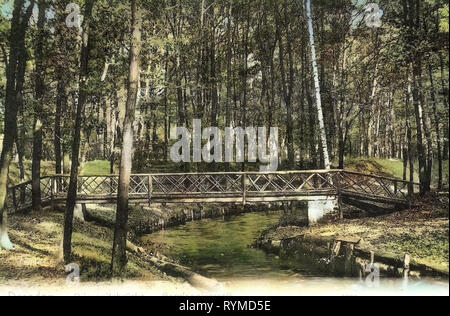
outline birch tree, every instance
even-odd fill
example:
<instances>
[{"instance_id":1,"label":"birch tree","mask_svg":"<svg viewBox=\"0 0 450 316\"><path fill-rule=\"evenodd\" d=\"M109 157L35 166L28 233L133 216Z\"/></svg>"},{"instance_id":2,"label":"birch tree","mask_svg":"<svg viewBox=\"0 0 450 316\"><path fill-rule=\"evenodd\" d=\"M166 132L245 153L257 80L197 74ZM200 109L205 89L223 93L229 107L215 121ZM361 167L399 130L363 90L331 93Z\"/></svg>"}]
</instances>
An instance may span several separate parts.
<instances>
[{"instance_id":1,"label":"birch tree","mask_svg":"<svg viewBox=\"0 0 450 316\"><path fill-rule=\"evenodd\" d=\"M328 150L327 139L324 121L322 106L320 84L315 45L314 32L312 16L311 7L311 0L306 0L306 9L308 28L309 33L310 49L314 81L315 90L316 106L318 117L319 129L324 161L325 169L331 169L330 160Z\"/></svg>"}]
</instances>

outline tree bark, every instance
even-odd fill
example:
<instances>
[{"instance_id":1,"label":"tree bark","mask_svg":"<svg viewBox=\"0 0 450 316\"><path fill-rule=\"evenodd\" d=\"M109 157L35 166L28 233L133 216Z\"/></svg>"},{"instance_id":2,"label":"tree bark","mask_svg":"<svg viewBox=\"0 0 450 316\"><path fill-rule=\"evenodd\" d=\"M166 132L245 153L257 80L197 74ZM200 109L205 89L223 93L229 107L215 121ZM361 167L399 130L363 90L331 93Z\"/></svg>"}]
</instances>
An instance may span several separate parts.
<instances>
[{"instance_id":1,"label":"tree bark","mask_svg":"<svg viewBox=\"0 0 450 316\"><path fill-rule=\"evenodd\" d=\"M15 89L23 86L25 72L19 72L18 65L26 58L25 43L25 34L28 27L28 23L34 6L34 0L31 1L25 13L21 11L24 4L24 0L15 0L11 23L9 57L6 74L7 74L4 121L4 133L3 144L0 159L0 248L11 250L13 246L8 237L7 224L7 215L5 211L7 192L9 168L12 157L14 143L17 133L17 115L18 111L17 104L17 95L23 92Z\"/></svg>"},{"instance_id":2,"label":"tree bark","mask_svg":"<svg viewBox=\"0 0 450 316\"><path fill-rule=\"evenodd\" d=\"M126 251L127 228L128 216L128 198L132 164L133 134L133 126L138 88L139 68L139 58L141 47L141 10L135 0L131 0L132 24L132 31L129 72L128 87L128 92L123 130L123 137L120 170L117 207L111 269L114 274L119 275L123 273L127 262Z\"/></svg>"},{"instance_id":3,"label":"tree bark","mask_svg":"<svg viewBox=\"0 0 450 316\"><path fill-rule=\"evenodd\" d=\"M435 86L434 82L432 65L430 63L428 66L431 88L431 99L433 106L433 110L435 130L437 143L438 168L438 191L442 190L443 184L443 167L442 150L441 141L440 126L439 128L440 121L438 112L437 107L437 102Z\"/></svg>"},{"instance_id":4,"label":"tree bark","mask_svg":"<svg viewBox=\"0 0 450 316\"><path fill-rule=\"evenodd\" d=\"M40 212L42 208L41 205L41 194L40 181L41 175L42 145L43 134L42 127L42 115L44 107L45 83L44 53L45 35L46 8L47 6L45 0L38 0L38 6L37 37L35 49L35 61L36 65L35 72L35 90L34 113L33 153L32 158L32 207L35 212Z\"/></svg>"},{"instance_id":5,"label":"tree bark","mask_svg":"<svg viewBox=\"0 0 450 316\"><path fill-rule=\"evenodd\" d=\"M64 105L67 101L67 98L65 88L66 84L61 74L58 79L57 88L56 106L55 113L55 123L54 140L55 162L55 173L60 175L63 171L62 168L62 146L61 142L62 138L61 128L61 124ZM62 69L60 69L61 73L62 75Z\"/></svg>"},{"instance_id":6,"label":"tree bark","mask_svg":"<svg viewBox=\"0 0 450 316\"><path fill-rule=\"evenodd\" d=\"M448 86L446 87L444 59L442 53L440 53L439 56L440 60L441 80L441 85L442 93L444 97L444 107L446 110L446 117L444 121L444 134L447 136L444 138L443 151L443 160L448 160L449 158L449 116L448 118L449 112L449 107Z\"/></svg>"},{"instance_id":7,"label":"tree bark","mask_svg":"<svg viewBox=\"0 0 450 316\"><path fill-rule=\"evenodd\" d=\"M286 108L286 130L287 140L288 162L289 169L295 169L295 160L293 132L293 113L292 104L293 82L293 57L291 41L288 27L286 27L287 47L289 74L289 78L287 78L285 67L285 55L283 38L281 28L280 14L277 6L275 10L276 30L276 36L279 47L279 58L282 90L283 98ZM287 6L285 1L283 4L283 9L285 12L285 19L284 23L288 24L287 17Z\"/></svg>"},{"instance_id":8,"label":"tree bark","mask_svg":"<svg viewBox=\"0 0 450 316\"><path fill-rule=\"evenodd\" d=\"M71 259L72 238L73 226L74 209L76 202L77 195L78 173L80 148L82 123L83 117L84 107L87 97L87 90L89 69L88 65L89 59L89 35L92 12L95 0L87 0L85 6L82 39L81 58L79 84L78 100L76 108L75 128L74 130L72 148L71 167L68 194L67 196L65 213L64 228L63 253L65 262L69 263Z\"/></svg>"},{"instance_id":9,"label":"tree bark","mask_svg":"<svg viewBox=\"0 0 450 316\"><path fill-rule=\"evenodd\" d=\"M316 95L316 107L318 116L319 128L320 135L323 154L324 163L327 170L331 169L331 165L329 157L327 139L324 121L321 98L321 94L319 76L317 62L315 45L313 24L311 8L311 0L306 0L306 8L308 24L309 35L310 41L311 59L314 78L314 82Z\"/></svg>"},{"instance_id":10,"label":"tree bark","mask_svg":"<svg viewBox=\"0 0 450 316\"><path fill-rule=\"evenodd\" d=\"M421 80L421 74L420 66L416 64L412 65L413 73L413 78L409 80L413 80L413 92L412 90L414 110L416 122L417 138L417 151L419 167L420 193L424 194L429 191L427 176L427 170L428 170L424 143L423 124L423 117L422 108L420 102L420 94L418 80Z\"/></svg>"}]
</instances>

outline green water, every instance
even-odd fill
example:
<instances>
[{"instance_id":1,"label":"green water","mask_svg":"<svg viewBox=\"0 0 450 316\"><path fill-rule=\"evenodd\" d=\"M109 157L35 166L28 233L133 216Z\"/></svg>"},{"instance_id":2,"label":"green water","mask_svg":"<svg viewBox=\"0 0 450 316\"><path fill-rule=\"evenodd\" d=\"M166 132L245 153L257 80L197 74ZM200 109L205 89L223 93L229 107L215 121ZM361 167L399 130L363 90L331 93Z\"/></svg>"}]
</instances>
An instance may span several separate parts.
<instances>
[{"instance_id":1,"label":"green water","mask_svg":"<svg viewBox=\"0 0 450 316\"><path fill-rule=\"evenodd\" d=\"M182 264L205 276L217 279L225 284L223 295L291 295L448 295L448 281L423 279L410 282L405 290L402 279L391 280L382 278L380 282L380 287L368 287L365 280L326 277L305 262L269 254L257 249L249 248L250 244L257 238L264 229L279 222L282 212L270 212L266 213L251 213L224 219L205 220L192 222L185 225L158 232L144 237L148 241L165 245L163 253L177 259Z\"/></svg>"},{"instance_id":2,"label":"green water","mask_svg":"<svg viewBox=\"0 0 450 316\"><path fill-rule=\"evenodd\" d=\"M309 269L305 267L272 254L267 254L261 250L255 249L249 247L255 239L259 237L262 231L270 226L278 223L282 212L252 213L245 214L226 219L218 219L197 221L146 236L145 238L153 242L166 244L168 248L166 254L176 259L182 264L190 267L195 271L207 276L219 279L242 277L253 277L262 275L266 278L276 278L291 277L295 275L309 274Z\"/></svg>"}]
</instances>

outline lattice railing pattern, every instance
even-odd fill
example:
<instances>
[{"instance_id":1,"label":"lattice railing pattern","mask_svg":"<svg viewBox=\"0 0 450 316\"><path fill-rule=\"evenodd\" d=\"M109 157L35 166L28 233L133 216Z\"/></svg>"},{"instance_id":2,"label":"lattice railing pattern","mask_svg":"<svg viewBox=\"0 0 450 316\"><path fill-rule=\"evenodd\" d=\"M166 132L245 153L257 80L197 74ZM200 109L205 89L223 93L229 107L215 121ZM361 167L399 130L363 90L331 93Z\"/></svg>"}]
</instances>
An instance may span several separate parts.
<instances>
[{"instance_id":1,"label":"lattice railing pattern","mask_svg":"<svg viewBox=\"0 0 450 316\"><path fill-rule=\"evenodd\" d=\"M13 187L8 189L6 204L7 209L11 209L22 208L27 206L31 206L32 202L32 182L28 181L17 185ZM40 182L41 192L41 199L46 201L52 198L52 177L43 177Z\"/></svg>"},{"instance_id":2,"label":"lattice railing pattern","mask_svg":"<svg viewBox=\"0 0 450 316\"><path fill-rule=\"evenodd\" d=\"M219 174L195 174L153 175L151 176L153 189L152 193L157 194L192 194L201 193L205 194L212 193L238 193L243 192L243 186L242 184L243 174Z\"/></svg>"},{"instance_id":3,"label":"lattice railing pattern","mask_svg":"<svg viewBox=\"0 0 450 316\"><path fill-rule=\"evenodd\" d=\"M350 172L339 172L338 175L339 186L341 191L351 192L376 197L381 197L395 199L408 200L414 189L414 184L400 180L362 174Z\"/></svg>"},{"instance_id":4,"label":"lattice railing pattern","mask_svg":"<svg viewBox=\"0 0 450 316\"><path fill-rule=\"evenodd\" d=\"M335 181L333 181L334 175L333 173L328 173L324 174L318 173L286 173L278 174L274 173L264 174L248 174L248 186L247 191L251 193L272 192L286 193L313 192L336 190Z\"/></svg>"},{"instance_id":5,"label":"lattice railing pattern","mask_svg":"<svg viewBox=\"0 0 450 316\"><path fill-rule=\"evenodd\" d=\"M117 195L118 181L118 176L81 176L78 180L78 184L77 193L78 195L89 196L104 196Z\"/></svg>"},{"instance_id":6,"label":"lattice railing pattern","mask_svg":"<svg viewBox=\"0 0 450 316\"><path fill-rule=\"evenodd\" d=\"M395 200L409 201L416 185L418 184L400 180L339 170L330 171L303 171L260 173L253 172L239 173L207 173L132 175L130 181L129 196L133 199L150 199L154 194L161 198L174 196L179 197L188 197L192 196L210 198L221 196L238 196L243 195L245 200L246 193L252 196L282 195L323 194L356 193L360 196L374 197ZM107 175L105 176L79 176L78 180L77 195L84 200L100 198L115 199L118 192L119 175ZM66 197L69 187L69 175L57 175L41 178L41 192L43 201L49 201L53 199L62 199ZM8 189L7 200L7 209L21 209L31 206L32 188L31 181L14 186Z\"/></svg>"}]
</instances>

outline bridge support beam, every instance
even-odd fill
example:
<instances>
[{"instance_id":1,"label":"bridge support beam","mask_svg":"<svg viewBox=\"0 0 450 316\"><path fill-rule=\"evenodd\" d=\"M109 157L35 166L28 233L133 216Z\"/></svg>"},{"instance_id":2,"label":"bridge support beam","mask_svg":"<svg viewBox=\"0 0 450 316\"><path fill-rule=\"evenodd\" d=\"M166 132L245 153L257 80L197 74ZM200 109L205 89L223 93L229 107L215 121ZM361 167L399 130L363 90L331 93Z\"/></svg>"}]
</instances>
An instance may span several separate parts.
<instances>
[{"instance_id":1,"label":"bridge support beam","mask_svg":"<svg viewBox=\"0 0 450 316\"><path fill-rule=\"evenodd\" d=\"M312 200L308 201L308 220L310 226L316 224L326 216L334 213L338 211L338 198L323 200Z\"/></svg>"}]
</instances>

